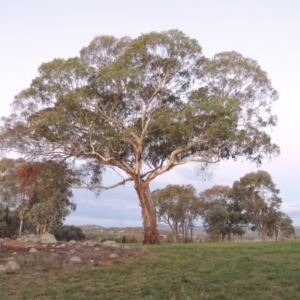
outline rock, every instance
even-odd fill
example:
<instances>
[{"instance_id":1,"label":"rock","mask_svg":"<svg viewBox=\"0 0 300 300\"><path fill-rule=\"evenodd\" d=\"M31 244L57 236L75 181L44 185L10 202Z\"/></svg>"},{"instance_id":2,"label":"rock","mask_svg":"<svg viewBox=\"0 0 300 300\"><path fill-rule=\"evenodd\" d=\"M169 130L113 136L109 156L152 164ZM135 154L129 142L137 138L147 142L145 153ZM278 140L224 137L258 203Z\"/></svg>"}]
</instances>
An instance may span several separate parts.
<instances>
[{"instance_id":1,"label":"rock","mask_svg":"<svg viewBox=\"0 0 300 300\"><path fill-rule=\"evenodd\" d=\"M90 263L93 264L94 264L95 261L94 260L90 260Z\"/></svg>"},{"instance_id":2,"label":"rock","mask_svg":"<svg viewBox=\"0 0 300 300\"><path fill-rule=\"evenodd\" d=\"M65 248L66 247L66 243L65 245L64 243L60 245L61 248Z\"/></svg>"},{"instance_id":3,"label":"rock","mask_svg":"<svg viewBox=\"0 0 300 300\"><path fill-rule=\"evenodd\" d=\"M2 238L0 238L0 242L1 242L5 239Z\"/></svg>"},{"instance_id":4,"label":"rock","mask_svg":"<svg viewBox=\"0 0 300 300\"><path fill-rule=\"evenodd\" d=\"M4 265L0 265L0 272L6 271L6 266Z\"/></svg>"},{"instance_id":5,"label":"rock","mask_svg":"<svg viewBox=\"0 0 300 300\"><path fill-rule=\"evenodd\" d=\"M50 252L54 252L55 250L56 249L51 249Z\"/></svg>"},{"instance_id":6,"label":"rock","mask_svg":"<svg viewBox=\"0 0 300 300\"><path fill-rule=\"evenodd\" d=\"M99 247L95 247L94 250L96 251L100 251L100 248Z\"/></svg>"},{"instance_id":7,"label":"rock","mask_svg":"<svg viewBox=\"0 0 300 300\"><path fill-rule=\"evenodd\" d=\"M9 261L6 265L6 271L12 271L19 270L20 268L20 266L14 261Z\"/></svg>"},{"instance_id":8,"label":"rock","mask_svg":"<svg viewBox=\"0 0 300 300\"><path fill-rule=\"evenodd\" d=\"M17 255L17 252L14 252L11 254L16 255Z\"/></svg>"},{"instance_id":9,"label":"rock","mask_svg":"<svg viewBox=\"0 0 300 300\"><path fill-rule=\"evenodd\" d=\"M86 241L82 243L83 246L90 247L94 247L98 244L96 242L92 241Z\"/></svg>"},{"instance_id":10,"label":"rock","mask_svg":"<svg viewBox=\"0 0 300 300\"><path fill-rule=\"evenodd\" d=\"M110 258L118 258L119 257L118 254L112 254L111 253Z\"/></svg>"},{"instance_id":11,"label":"rock","mask_svg":"<svg viewBox=\"0 0 300 300\"><path fill-rule=\"evenodd\" d=\"M128 246L124 246L123 249L130 249L130 247Z\"/></svg>"},{"instance_id":12,"label":"rock","mask_svg":"<svg viewBox=\"0 0 300 300\"><path fill-rule=\"evenodd\" d=\"M103 242L102 244L105 246L110 246L111 247L117 243L114 241L108 241L110 240Z\"/></svg>"},{"instance_id":13,"label":"rock","mask_svg":"<svg viewBox=\"0 0 300 300\"><path fill-rule=\"evenodd\" d=\"M75 263L80 263L81 262L81 258L77 256L73 256L72 258L71 256L70 262Z\"/></svg>"},{"instance_id":14,"label":"rock","mask_svg":"<svg viewBox=\"0 0 300 300\"><path fill-rule=\"evenodd\" d=\"M77 251L73 249L72 250L71 248L70 253L75 253Z\"/></svg>"},{"instance_id":15,"label":"rock","mask_svg":"<svg viewBox=\"0 0 300 300\"><path fill-rule=\"evenodd\" d=\"M116 243L117 244L113 244L112 247L119 248L120 248L120 244Z\"/></svg>"},{"instance_id":16,"label":"rock","mask_svg":"<svg viewBox=\"0 0 300 300\"><path fill-rule=\"evenodd\" d=\"M18 238L17 237L17 241L23 242L27 243L25 242L41 242L41 239L35 235L33 234L28 234L30 235L25 235Z\"/></svg>"},{"instance_id":17,"label":"rock","mask_svg":"<svg viewBox=\"0 0 300 300\"><path fill-rule=\"evenodd\" d=\"M31 238L27 241L32 242L36 243L41 242L41 238L36 237L32 237L34 238Z\"/></svg>"},{"instance_id":18,"label":"rock","mask_svg":"<svg viewBox=\"0 0 300 300\"><path fill-rule=\"evenodd\" d=\"M59 255L56 253L52 253L50 254L54 257L57 257Z\"/></svg>"},{"instance_id":19,"label":"rock","mask_svg":"<svg viewBox=\"0 0 300 300\"><path fill-rule=\"evenodd\" d=\"M26 237L27 241L34 242L41 242L41 238L40 238L34 234L30 234Z\"/></svg>"},{"instance_id":20,"label":"rock","mask_svg":"<svg viewBox=\"0 0 300 300\"><path fill-rule=\"evenodd\" d=\"M44 249L45 248L48 246L45 244L42 245Z\"/></svg>"},{"instance_id":21,"label":"rock","mask_svg":"<svg viewBox=\"0 0 300 300\"><path fill-rule=\"evenodd\" d=\"M52 244L56 244L57 242L57 241L54 235L53 235L49 233L44 233L41 237L41 242L46 244L50 243Z\"/></svg>"},{"instance_id":22,"label":"rock","mask_svg":"<svg viewBox=\"0 0 300 300\"><path fill-rule=\"evenodd\" d=\"M38 252L38 250L34 248L31 248L29 251L29 253L34 253Z\"/></svg>"},{"instance_id":23,"label":"rock","mask_svg":"<svg viewBox=\"0 0 300 300\"><path fill-rule=\"evenodd\" d=\"M69 241L69 244L77 244L77 241L73 240Z\"/></svg>"}]
</instances>

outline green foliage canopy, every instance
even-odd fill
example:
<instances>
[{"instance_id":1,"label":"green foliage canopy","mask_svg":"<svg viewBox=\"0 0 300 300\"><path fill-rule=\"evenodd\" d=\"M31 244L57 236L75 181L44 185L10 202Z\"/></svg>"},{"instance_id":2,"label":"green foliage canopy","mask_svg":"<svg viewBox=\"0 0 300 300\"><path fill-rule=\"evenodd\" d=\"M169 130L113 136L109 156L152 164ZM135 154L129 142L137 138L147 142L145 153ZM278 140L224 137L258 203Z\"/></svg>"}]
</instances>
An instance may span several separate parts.
<instances>
[{"instance_id":1,"label":"green foliage canopy","mask_svg":"<svg viewBox=\"0 0 300 300\"><path fill-rule=\"evenodd\" d=\"M1 135L2 148L19 152L31 157L47 157L63 159L78 158L121 169L131 176L138 173L148 181L177 165L191 161L212 163L225 158L244 156L260 164L264 155L271 156L279 150L272 142L265 129L276 125L276 117L271 114L271 106L277 98L277 94L266 74L254 60L244 57L236 52L225 52L217 54L211 59L205 58L197 41L188 37L177 29L164 32L144 34L133 40L127 37L119 38L108 36L96 37L89 46L82 49L79 57L67 59L55 59L51 62L42 64L39 69L39 76L33 80L31 86L17 95L13 104L15 113L4 119Z\"/></svg>"}]
</instances>

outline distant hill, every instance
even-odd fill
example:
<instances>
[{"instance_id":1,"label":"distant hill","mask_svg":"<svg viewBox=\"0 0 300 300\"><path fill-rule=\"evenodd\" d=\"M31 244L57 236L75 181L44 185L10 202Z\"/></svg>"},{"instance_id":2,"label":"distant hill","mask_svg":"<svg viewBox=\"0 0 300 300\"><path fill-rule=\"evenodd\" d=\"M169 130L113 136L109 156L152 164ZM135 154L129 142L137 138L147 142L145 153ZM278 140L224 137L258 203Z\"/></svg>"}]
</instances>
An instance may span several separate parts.
<instances>
[{"instance_id":1,"label":"distant hill","mask_svg":"<svg viewBox=\"0 0 300 300\"><path fill-rule=\"evenodd\" d=\"M193 230L193 233L197 235L199 234L203 234L206 235L205 230L204 232L204 227L200 225L201 226L195 226ZM159 223L158 226L158 230L163 231L171 231L170 227L169 226L165 224Z\"/></svg>"},{"instance_id":2,"label":"distant hill","mask_svg":"<svg viewBox=\"0 0 300 300\"><path fill-rule=\"evenodd\" d=\"M104 229L108 230L111 229L115 230L130 229L135 229L139 230L139 231L143 229L142 227L109 227L109 228L98 225L90 224L88 225L81 225L82 230L91 230ZM249 229L245 232L244 238L249 239L254 239L258 238L258 234L255 230L254 232ZM193 230L193 234L198 235L206 235L205 230L204 232L204 227L200 225L201 226L195 226ZM169 226L165 224L161 223L158 224L158 229L159 231L163 231L170 232L171 230ZM295 230L295 236L296 236L300 237L300 226L294 226Z\"/></svg>"},{"instance_id":3,"label":"distant hill","mask_svg":"<svg viewBox=\"0 0 300 300\"><path fill-rule=\"evenodd\" d=\"M295 231L295 235L299 237L300 237L300 226L294 226Z\"/></svg>"},{"instance_id":4,"label":"distant hill","mask_svg":"<svg viewBox=\"0 0 300 300\"><path fill-rule=\"evenodd\" d=\"M91 224L93 225L84 225L78 226L82 228L82 230L86 230L101 229L105 229L105 227L99 225L95 225Z\"/></svg>"}]
</instances>

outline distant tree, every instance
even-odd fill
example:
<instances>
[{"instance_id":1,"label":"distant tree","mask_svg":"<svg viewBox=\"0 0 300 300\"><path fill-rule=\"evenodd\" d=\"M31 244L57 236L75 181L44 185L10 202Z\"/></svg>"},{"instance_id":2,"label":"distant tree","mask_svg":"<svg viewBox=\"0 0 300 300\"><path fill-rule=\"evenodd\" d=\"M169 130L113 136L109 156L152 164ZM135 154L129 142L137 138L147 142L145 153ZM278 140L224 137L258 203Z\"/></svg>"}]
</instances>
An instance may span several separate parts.
<instances>
[{"instance_id":1,"label":"distant tree","mask_svg":"<svg viewBox=\"0 0 300 300\"><path fill-rule=\"evenodd\" d=\"M235 199L239 199L243 201L245 209L247 212L249 220L252 225L252 229L257 231L259 236L263 240L265 240L268 232L273 228L277 221L279 209L282 202L281 198L279 196L279 189L277 189L270 175L265 171L259 171L247 174L234 183L232 189L232 197Z\"/></svg>"},{"instance_id":2,"label":"distant tree","mask_svg":"<svg viewBox=\"0 0 300 300\"><path fill-rule=\"evenodd\" d=\"M199 196L201 203L202 208L201 212L201 216L203 220L203 225L206 231L210 236L212 240L217 241L222 241L226 238L230 241L232 235L244 235L244 228L247 223L247 218L245 214L243 203L239 199L235 199L231 197L231 191L230 187L226 186L219 186L217 185L200 193Z\"/></svg>"},{"instance_id":3,"label":"distant tree","mask_svg":"<svg viewBox=\"0 0 300 300\"><path fill-rule=\"evenodd\" d=\"M277 240L275 241L285 238L293 237L295 234L295 230L294 228L292 219L286 214L280 211L278 212L277 212L276 216L273 220L273 222L271 226L269 226L268 231L268 235L272 237L272 236Z\"/></svg>"},{"instance_id":4,"label":"distant tree","mask_svg":"<svg viewBox=\"0 0 300 300\"><path fill-rule=\"evenodd\" d=\"M19 213L20 220L19 235L20 236L22 232L24 224L25 213L26 213L33 195L34 185L34 184L36 177L36 173L34 167L29 163L25 163L19 167L17 171L17 177L19 185L20 197L20 203L17 209Z\"/></svg>"},{"instance_id":5,"label":"distant tree","mask_svg":"<svg viewBox=\"0 0 300 300\"><path fill-rule=\"evenodd\" d=\"M24 226L25 216L28 223L29 221L35 228L38 235L50 230L52 226L62 225L62 222L69 213L76 208L75 204L71 202L72 192L71 185L77 182L78 176L74 172L67 168L66 163L58 163L54 161L42 161L29 164L23 159L5 159L0 160L0 203L6 208L3 217L2 226L6 226L9 215L9 208L16 211L19 216L19 235L21 235Z\"/></svg>"},{"instance_id":6,"label":"distant tree","mask_svg":"<svg viewBox=\"0 0 300 300\"><path fill-rule=\"evenodd\" d=\"M149 185L152 180L175 167L190 162L209 164L232 158L244 157L259 164L265 156L270 157L278 153L278 147L271 142L268 130L277 124L277 118L271 112L272 105L278 96L266 74L254 60L244 57L235 51L218 53L210 59L204 57L200 46L196 40L188 37L179 30L170 30L160 33L152 32L133 39L126 37L99 36L80 52L80 56L67 59L56 59L40 66L38 77L33 80L30 87L16 96L13 105L14 113L4 119L0 131L0 145L3 151L14 151L37 161L42 158L71 163L77 160L87 162L94 174L92 183L86 183L89 188L112 188L133 181L141 206L144 230L144 244L159 243L154 204L152 200ZM102 187L101 182L101 171L104 166L121 172L122 180L109 187Z\"/></svg>"},{"instance_id":7,"label":"distant tree","mask_svg":"<svg viewBox=\"0 0 300 300\"><path fill-rule=\"evenodd\" d=\"M21 233L23 228L24 222L24 217L29 204L29 200L32 194L32 186L35 175L31 165L27 164L24 159L11 159L5 158L0 161L0 200L6 207L6 213L9 214L9 209L17 209L19 216L20 223L19 224L19 236Z\"/></svg>"},{"instance_id":8,"label":"distant tree","mask_svg":"<svg viewBox=\"0 0 300 300\"><path fill-rule=\"evenodd\" d=\"M6 205L5 207L1 202L0 204L0 233L2 238L6 237L8 225L9 209L10 208Z\"/></svg>"},{"instance_id":9,"label":"distant tree","mask_svg":"<svg viewBox=\"0 0 300 300\"><path fill-rule=\"evenodd\" d=\"M192 236L192 230L194 226L194 222L199 218L200 209L199 200L196 194L195 188L191 185L169 185L162 189L158 189L152 192L152 196L156 204L157 210L157 216L159 221L161 221L170 226L173 234L173 241L180 241L180 234L182 235L182 239L186 242L189 238L188 235L191 234Z\"/></svg>"},{"instance_id":10,"label":"distant tree","mask_svg":"<svg viewBox=\"0 0 300 300\"><path fill-rule=\"evenodd\" d=\"M32 198L30 204L30 208L27 214L27 218L30 223L35 226L36 234L40 235L46 232L50 232L52 228L61 226L66 216L76 209L76 205L71 200L73 193L70 186L78 180L77 174L68 168L65 163L58 163L54 161L43 161L34 164L36 175Z\"/></svg>"},{"instance_id":11,"label":"distant tree","mask_svg":"<svg viewBox=\"0 0 300 300\"><path fill-rule=\"evenodd\" d=\"M3 238L7 237L11 238L15 236L18 231L19 226L20 222L19 221L19 216L16 210L11 210L11 209L8 205L4 205L0 203L0 236Z\"/></svg>"}]
</instances>

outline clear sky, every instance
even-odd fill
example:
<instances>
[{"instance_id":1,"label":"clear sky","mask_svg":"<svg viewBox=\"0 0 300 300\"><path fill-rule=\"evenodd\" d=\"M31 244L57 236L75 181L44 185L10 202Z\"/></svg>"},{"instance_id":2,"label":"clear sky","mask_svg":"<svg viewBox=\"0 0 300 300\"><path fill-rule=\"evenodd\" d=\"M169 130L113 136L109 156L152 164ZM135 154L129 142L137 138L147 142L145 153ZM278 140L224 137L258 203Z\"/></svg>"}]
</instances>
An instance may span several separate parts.
<instances>
[{"instance_id":1,"label":"clear sky","mask_svg":"<svg viewBox=\"0 0 300 300\"><path fill-rule=\"evenodd\" d=\"M283 202L281 209L292 217L295 225L300 225L300 141L299 137L300 123L299 79L300 61L300 0L160 0L89 0L0 0L0 115L8 115L10 111L9 105L16 94L29 86L31 81L37 74L37 69L41 63L58 58L67 58L78 55L80 49L88 44L97 35L129 36L136 37L140 34L152 31L161 31L176 28L182 31L192 38L197 39L202 47L204 55L210 57L219 52L235 50L245 56L256 60L268 74L275 88L280 93L280 99L274 106L274 112L279 118L278 126L271 133L273 140L281 147L281 155L270 162L263 162L261 169L269 172L280 191ZM131 184L103 192L97 200L90 192L83 190L75 190L76 211L67 219L67 223L79 225L91 223L106 226L131 226L141 225L140 206ZM245 161L223 163L210 169L213 175L211 180L203 181L201 176L197 176L196 165L187 165L173 170L158 178L152 183L151 188L162 188L168 184L193 184L197 190L201 191L216 184L229 185L247 173L259 170L255 166ZM113 182L116 178L114 174L106 173L104 183Z\"/></svg>"}]
</instances>

